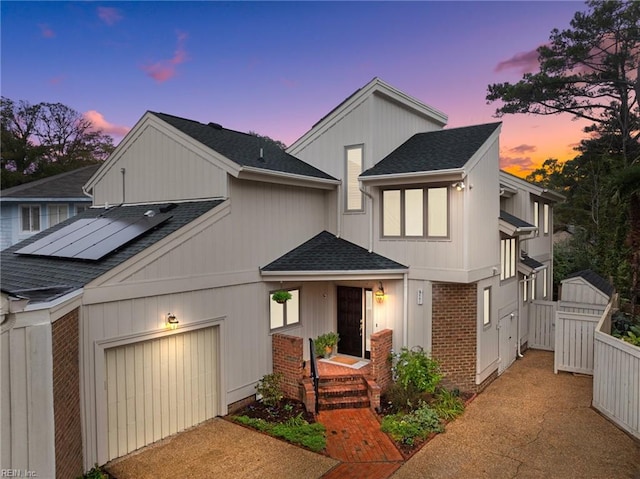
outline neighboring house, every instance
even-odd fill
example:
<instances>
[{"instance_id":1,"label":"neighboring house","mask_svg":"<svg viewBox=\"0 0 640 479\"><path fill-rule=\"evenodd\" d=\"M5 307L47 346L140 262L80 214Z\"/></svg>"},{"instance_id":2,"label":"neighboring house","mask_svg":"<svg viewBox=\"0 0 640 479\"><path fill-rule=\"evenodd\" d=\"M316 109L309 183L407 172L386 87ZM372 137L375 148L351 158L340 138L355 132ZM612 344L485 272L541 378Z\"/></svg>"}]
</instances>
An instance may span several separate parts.
<instances>
[{"instance_id":1,"label":"neighboring house","mask_svg":"<svg viewBox=\"0 0 640 479\"><path fill-rule=\"evenodd\" d=\"M101 464L214 416L226 414L229 407L255 394L255 385L280 359L272 357L272 340L279 333L304 338L304 358L309 359L307 339L332 330L340 333L340 353L369 358L374 335L391 331L393 349L421 345L441 361L448 383L465 390L480 391L510 364L527 341L526 305L533 297L542 298L551 290L552 207L561 197L498 170L500 123L443 130L447 116L375 78L340 104L285 152L258 137L161 113L147 112L84 187L93 197L93 208L2 253L2 427L12 446L2 447L2 468L38 469L40 475L72 475L97 463ZM270 300L272 292L287 288L293 298L283 306Z\"/></svg>"},{"instance_id":2,"label":"neighboring house","mask_svg":"<svg viewBox=\"0 0 640 479\"><path fill-rule=\"evenodd\" d=\"M92 165L42 179L23 184L0 191L0 214L1 220L0 249L4 249L37 233L55 225L83 211L91 205L91 198L83 192L82 187L101 165Z\"/></svg>"}]
</instances>

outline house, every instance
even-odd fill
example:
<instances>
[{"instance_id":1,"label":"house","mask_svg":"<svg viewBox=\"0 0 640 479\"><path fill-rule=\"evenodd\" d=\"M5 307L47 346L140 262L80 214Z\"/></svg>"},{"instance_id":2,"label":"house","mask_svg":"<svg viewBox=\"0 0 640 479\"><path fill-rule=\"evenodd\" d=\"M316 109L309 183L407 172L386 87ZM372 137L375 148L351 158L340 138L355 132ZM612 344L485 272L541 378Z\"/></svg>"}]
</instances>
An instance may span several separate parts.
<instances>
[{"instance_id":1,"label":"house","mask_svg":"<svg viewBox=\"0 0 640 479\"><path fill-rule=\"evenodd\" d=\"M450 385L479 392L510 365L528 341L527 305L531 298L545 296L551 289L553 204L562 197L498 170L500 123L445 129L447 116L375 77L323 118L285 151L259 137L162 113L147 112L84 187L93 196L92 208L2 252L1 407L3 431L11 431L11 447L2 446L2 468L36 469L43 475L67 476L115 458L227 411L255 393L256 382L288 359L276 349L295 344L294 369L311 356L306 339L332 330L340 333L339 351L381 367L388 350L421 345L440 361ZM270 300L275 290L288 290L293 298L282 305ZM286 384L290 395L304 390L295 377ZM385 372L377 371L371 382L382 381Z\"/></svg>"},{"instance_id":2,"label":"house","mask_svg":"<svg viewBox=\"0 0 640 479\"><path fill-rule=\"evenodd\" d=\"M37 233L55 225L83 211L91 205L91 198L83 192L82 187L86 182L98 169L99 165L91 165L49 177L23 184L0 191L0 214L1 220L0 249L4 249Z\"/></svg>"}]
</instances>

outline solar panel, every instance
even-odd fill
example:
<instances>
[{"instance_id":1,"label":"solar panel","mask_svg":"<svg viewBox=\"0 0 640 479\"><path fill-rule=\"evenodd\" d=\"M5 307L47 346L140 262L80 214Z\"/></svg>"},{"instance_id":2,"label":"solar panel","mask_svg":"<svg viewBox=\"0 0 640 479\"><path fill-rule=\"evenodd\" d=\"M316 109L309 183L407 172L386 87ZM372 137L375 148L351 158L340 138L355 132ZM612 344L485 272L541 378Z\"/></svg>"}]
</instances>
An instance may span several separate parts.
<instances>
[{"instance_id":1,"label":"solar panel","mask_svg":"<svg viewBox=\"0 0 640 479\"><path fill-rule=\"evenodd\" d=\"M168 220L172 215L160 213L150 217L145 216L122 218L103 218L80 219L20 249L16 253L21 254L91 260L98 260L146 232Z\"/></svg>"}]
</instances>

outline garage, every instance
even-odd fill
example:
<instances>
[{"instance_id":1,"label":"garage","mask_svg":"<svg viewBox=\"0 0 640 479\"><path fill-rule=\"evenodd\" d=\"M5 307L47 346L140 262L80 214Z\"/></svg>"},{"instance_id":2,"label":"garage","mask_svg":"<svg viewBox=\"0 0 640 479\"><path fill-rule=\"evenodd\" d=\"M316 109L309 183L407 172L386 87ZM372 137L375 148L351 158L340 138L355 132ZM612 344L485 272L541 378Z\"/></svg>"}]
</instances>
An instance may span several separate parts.
<instances>
[{"instance_id":1,"label":"garage","mask_svg":"<svg viewBox=\"0 0 640 479\"><path fill-rule=\"evenodd\" d=\"M107 405L108 460L116 458L202 422L219 414L219 328L215 326L105 349L105 370Z\"/></svg>"}]
</instances>

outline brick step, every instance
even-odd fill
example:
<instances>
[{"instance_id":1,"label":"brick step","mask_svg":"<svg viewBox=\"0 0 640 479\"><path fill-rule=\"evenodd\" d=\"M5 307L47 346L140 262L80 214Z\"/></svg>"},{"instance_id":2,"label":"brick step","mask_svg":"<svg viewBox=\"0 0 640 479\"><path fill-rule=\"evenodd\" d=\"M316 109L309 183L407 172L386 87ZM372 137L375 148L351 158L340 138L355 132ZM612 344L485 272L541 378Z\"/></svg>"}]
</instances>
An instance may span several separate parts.
<instances>
[{"instance_id":1,"label":"brick step","mask_svg":"<svg viewBox=\"0 0 640 479\"><path fill-rule=\"evenodd\" d=\"M364 382L365 380L363 376L345 375L340 376L321 376L319 379L319 385L328 384L356 384Z\"/></svg>"},{"instance_id":2,"label":"brick step","mask_svg":"<svg viewBox=\"0 0 640 479\"><path fill-rule=\"evenodd\" d=\"M367 396L368 390L367 385L362 381L355 384L327 384L319 385L318 391L320 397L330 397Z\"/></svg>"},{"instance_id":3,"label":"brick step","mask_svg":"<svg viewBox=\"0 0 640 479\"><path fill-rule=\"evenodd\" d=\"M318 403L319 410L347 409L348 408L367 408L371 405L368 397L356 396L358 397L329 397L331 398L320 397Z\"/></svg>"}]
</instances>

